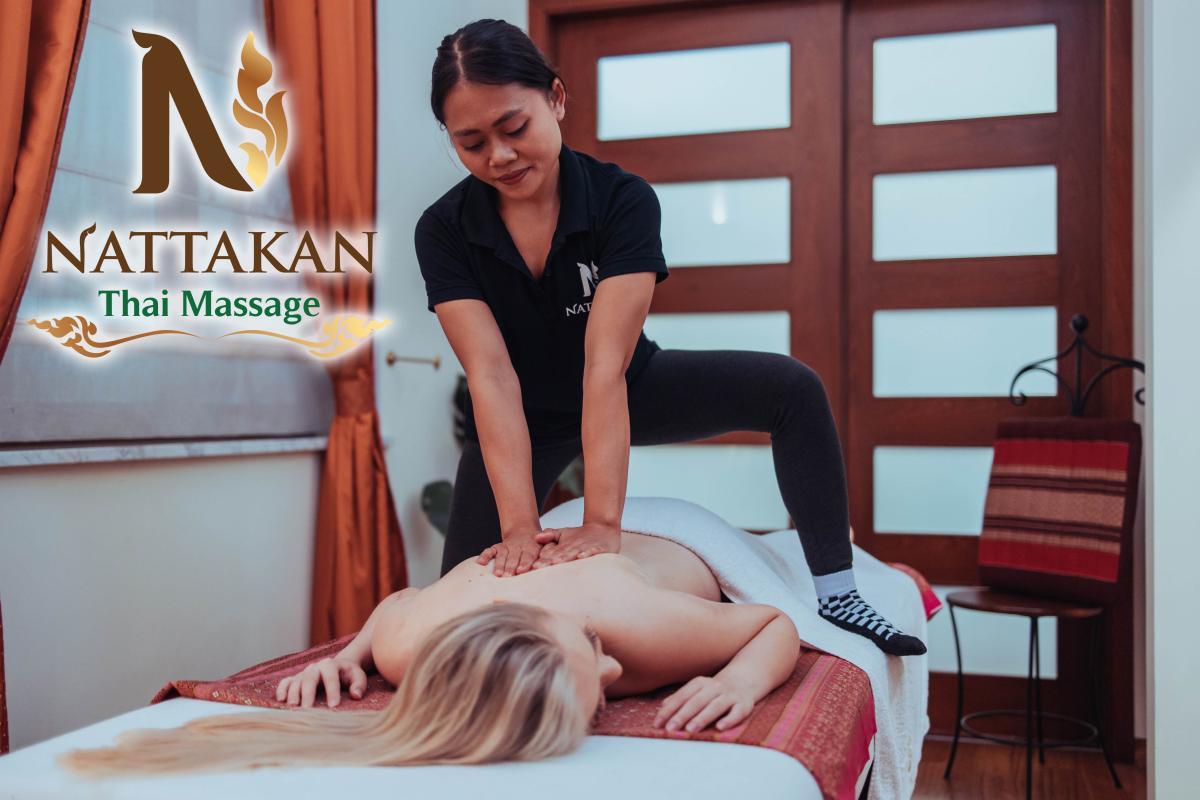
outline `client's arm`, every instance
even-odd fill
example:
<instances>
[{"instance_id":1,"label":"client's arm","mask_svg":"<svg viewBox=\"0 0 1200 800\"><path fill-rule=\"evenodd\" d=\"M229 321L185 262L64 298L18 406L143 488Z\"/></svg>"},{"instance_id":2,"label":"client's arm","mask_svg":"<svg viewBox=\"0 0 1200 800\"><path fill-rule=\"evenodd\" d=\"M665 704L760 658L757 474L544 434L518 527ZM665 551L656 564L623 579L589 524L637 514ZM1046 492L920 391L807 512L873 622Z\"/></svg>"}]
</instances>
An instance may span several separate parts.
<instances>
[{"instance_id":1,"label":"client's arm","mask_svg":"<svg viewBox=\"0 0 1200 800\"><path fill-rule=\"evenodd\" d=\"M372 659L371 641L373 632L379 620L394 601L420 591L414 587L410 587L391 594L382 600L369 616L366 622L353 640L336 655L336 659L348 659L359 665L366 670L373 669L375 665Z\"/></svg>"},{"instance_id":2,"label":"client's arm","mask_svg":"<svg viewBox=\"0 0 1200 800\"><path fill-rule=\"evenodd\" d=\"M607 594L606 606L623 624L608 631L611 642L610 652L626 667L623 676L605 691L609 698L641 693L674 683L685 684L663 702L656 724L699 730L714 722L723 730L746 719L757 702L786 680L794 670L800 650L800 640L792 621L777 608L766 605L716 602L682 592L660 589L644 590L635 582Z\"/></svg>"},{"instance_id":3,"label":"client's arm","mask_svg":"<svg viewBox=\"0 0 1200 800\"><path fill-rule=\"evenodd\" d=\"M339 703L342 683L346 683L353 697L360 697L366 688L366 671L374 668L371 644L372 634L381 617L397 600L420 590L410 587L391 594L379 603L352 641L334 656L309 664L297 674L283 678L277 686L276 699L281 702L308 707L313 705L318 687L324 684L327 703L331 708Z\"/></svg>"},{"instance_id":4,"label":"client's arm","mask_svg":"<svg viewBox=\"0 0 1200 800\"><path fill-rule=\"evenodd\" d=\"M787 679L795 668L800 642L795 626L785 614L769 606L761 606L771 612L770 619L741 650L713 677L697 676L663 701L654 724L675 731L685 726L690 731L701 730L715 721L718 729L724 730L739 723L749 716L755 704Z\"/></svg>"}]
</instances>

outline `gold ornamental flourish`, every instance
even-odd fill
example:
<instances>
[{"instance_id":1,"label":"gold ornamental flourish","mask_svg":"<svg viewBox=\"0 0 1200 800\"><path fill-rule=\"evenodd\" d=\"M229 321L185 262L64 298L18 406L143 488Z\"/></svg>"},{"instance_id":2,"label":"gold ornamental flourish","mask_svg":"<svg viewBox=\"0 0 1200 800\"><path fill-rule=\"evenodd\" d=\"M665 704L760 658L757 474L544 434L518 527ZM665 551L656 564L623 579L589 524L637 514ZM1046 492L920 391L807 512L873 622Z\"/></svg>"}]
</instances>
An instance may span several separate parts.
<instances>
[{"instance_id":1,"label":"gold ornamental flourish","mask_svg":"<svg viewBox=\"0 0 1200 800\"><path fill-rule=\"evenodd\" d=\"M237 75L238 98L234 99L232 106L233 116L242 127L263 134L262 148L251 142L244 142L238 147L248 155L247 173L257 189L263 185L269 169L268 160L273 156L275 167L280 164L288 145L288 127L283 105L284 90L275 92L264 105L257 92L271 77L273 69L272 62L255 48L253 31L245 39L241 52L241 65Z\"/></svg>"},{"instance_id":2,"label":"gold ornamental flourish","mask_svg":"<svg viewBox=\"0 0 1200 800\"><path fill-rule=\"evenodd\" d=\"M178 334L200 339L187 331L162 329L133 335L114 340L98 341L92 338L97 331L96 325L81 315L76 315L41 321L32 318L27 321L28 324L46 332L65 346L80 354L89 358L99 358L105 356L115 347L127 342L151 336L165 334Z\"/></svg>"},{"instance_id":3,"label":"gold ornamental flourish","mask_svg":"<svg viewBox=\"0 0 1200 800\"><path fill-rule=\"evenodd\" d=\"M271 331L253 329L234 331L215 338L221 339L238 335L260 335L279 339L302 346L313 356L323 359L332 359L359 346L375 332L390 324L390 320L373 320L355 315L344 314L335 316L320 328L321 338L317 340L302 339ZM28 319L27 324L45 332L73 351L88 358L101 358L121 344L156 335L175 334L211 341L213 337L206 337L180 330L161 329L144 332L113 340L99 341L94 338L97 326L80 314L44 320Z\"/></svg>"},{"instance_id":4,"label":"gold ornamental flourish","mask_svg":"<svg viewBox=\"0 0 1200 800\"><path fill-rule=\"evenodd\" d=\"M371 320L351 315L339 315L321 327L322 340L314 341L297 338L266 330L243 330L224 334L221 338L244 334L262 335L277 338L306 347L311 355L324 359L333 358L356 347L368 338L374 332L390 324L390 320Z\"/></svg>"}]
</instances>

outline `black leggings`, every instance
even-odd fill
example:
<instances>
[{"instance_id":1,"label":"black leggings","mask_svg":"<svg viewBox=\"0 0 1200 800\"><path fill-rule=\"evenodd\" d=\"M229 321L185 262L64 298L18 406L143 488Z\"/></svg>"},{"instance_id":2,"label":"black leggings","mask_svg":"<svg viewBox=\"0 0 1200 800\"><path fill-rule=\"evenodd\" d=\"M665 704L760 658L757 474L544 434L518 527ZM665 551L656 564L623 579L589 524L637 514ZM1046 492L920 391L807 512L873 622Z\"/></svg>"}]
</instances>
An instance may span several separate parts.
<instances>
[{"instance_id":1,"label":"black leggings","mask_svg":"<svg viewBox=\"0 0 1200 800\"><path fill-rule=\"evenodd\" d=\"M852 563L845 473L839 437L822 380L814 370L790 356L756 351L666 349L655 352L634 382L627 387L632 446L675 443L706 438L733 431L770 432L775 472L783 501L796 527L812 574L822 575L849 569ZM467 440L459 463L442 566L442 573L500 540L499 518L478 441ZM572 438L531 442L533 482L539 509L562 471L582 452L578 431Z\"/></svg>"}]
</instances>

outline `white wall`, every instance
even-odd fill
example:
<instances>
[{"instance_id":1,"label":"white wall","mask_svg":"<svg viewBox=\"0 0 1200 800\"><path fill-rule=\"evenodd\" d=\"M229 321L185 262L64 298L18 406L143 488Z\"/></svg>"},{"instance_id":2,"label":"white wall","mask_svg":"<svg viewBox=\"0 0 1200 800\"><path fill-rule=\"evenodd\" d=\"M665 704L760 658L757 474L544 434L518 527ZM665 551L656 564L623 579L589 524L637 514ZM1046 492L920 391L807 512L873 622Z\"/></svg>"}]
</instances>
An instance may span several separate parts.
<instances>
[{"instance_id":1,"label":"white wall","mask_svg":"<svg viewBox=\"0 0 1200 800\"><path fill-rule=\"evenodd\" d=\"M1200 286L1196 257L1200 212L1200 106L1196 101L1195 76L1200 73L1200 54L1195 45L1196 30L1200 30L1200 4L1158 1L1137 5L1143 16L1138 82L1144 92L1144 146L1139 153L1144 182L1138 208L1140 256L1146 261L1146 343L1150 360L1148 388L1148 494L1147 601L1149 619L1147 640L1149 789L1151 797L1173 798L1195 796L1194 747L1189 734L1200 717L1200 694L1195 683L1200 655L1200 639L1195 635L1196 571L1200 555L1200 529L1195 510L1196 454L1200 452L1200 424L1195 413L1200 384L1196 346L1195 309Z\"/></svg>"},{"instance_id":2,"label":"white wall","mask_svg":"<svg viewBox=\"0 0 1200 800\"><path fill-rule=\"evenodd\" d=\"M376 307L393 322L376 340L377 392L383 435L390 440L386 463L405 539L411 583L422 587L438 579L443 538L426 520L419 503L422 486L437 479L454 480L459 451L452 434L452 392L461 369L434 315L426 310L426 297L413 246L413 228L424 209L468 174L431 113L429 98L432 64L442 37L479 18L499 18L527 30L527 10L524 0L459 0L453 3L422 4L418 13L407 3L379 3L377 17L379 88L379 163L378 210L383 269L376 271ZM389 368L384 359L389 349L402 356L441 357L443 364L437 372L427 365L400 362Z\"/></svg>"},{"instance_id":3,"label":"white wall","mask_svg":"<svg viewBox=\"0 0 1200 800\"><path fill-rule=\"evenodd\" d=\"M157 690L171 678L213 679L307 645L319 458L314 452L289 454L0 469L0 586L4 626L4 651L11 744L15 749L146 704Z\"/></svg>"}]
</instances>

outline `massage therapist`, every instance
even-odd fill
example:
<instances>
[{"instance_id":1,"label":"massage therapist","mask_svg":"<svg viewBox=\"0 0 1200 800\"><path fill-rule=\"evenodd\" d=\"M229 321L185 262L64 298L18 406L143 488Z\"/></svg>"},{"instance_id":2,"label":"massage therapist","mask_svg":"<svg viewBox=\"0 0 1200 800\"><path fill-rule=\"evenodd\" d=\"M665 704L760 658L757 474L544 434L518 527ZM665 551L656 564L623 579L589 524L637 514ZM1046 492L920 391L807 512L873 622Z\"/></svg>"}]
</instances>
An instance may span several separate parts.
<instances>
[{"instance_id":1,"label":"massage therapist","mask_svg":"<svg viewBox=\"0 0 1200 800\"><path fill-rule=\"evenodd\" d=\"M470 174L425 210L415 228L415 247L429 302L467 376L469 395L465 445L458 465L442 572L470 557L495 561L494 573L507 576L581 557L618 551L630 446L685 442L737 430L769 432L780 495L799 533L824 619L873 640L884 651L898 656L925 653L924 643L889 624L857 593L852 565L845 473L839 438L821 379L809 366L787 355L751 351L662 349L642 332L655 286L669 275L661 249L659 201L647 180L567 146L560 135L566 100L565 83L523 31L501 20L480 19L443 38L432 69L431 108ZM586 462L582 526L542 531L538 511L557 477L581 452Z\"/></svg>"}]
</instances>

